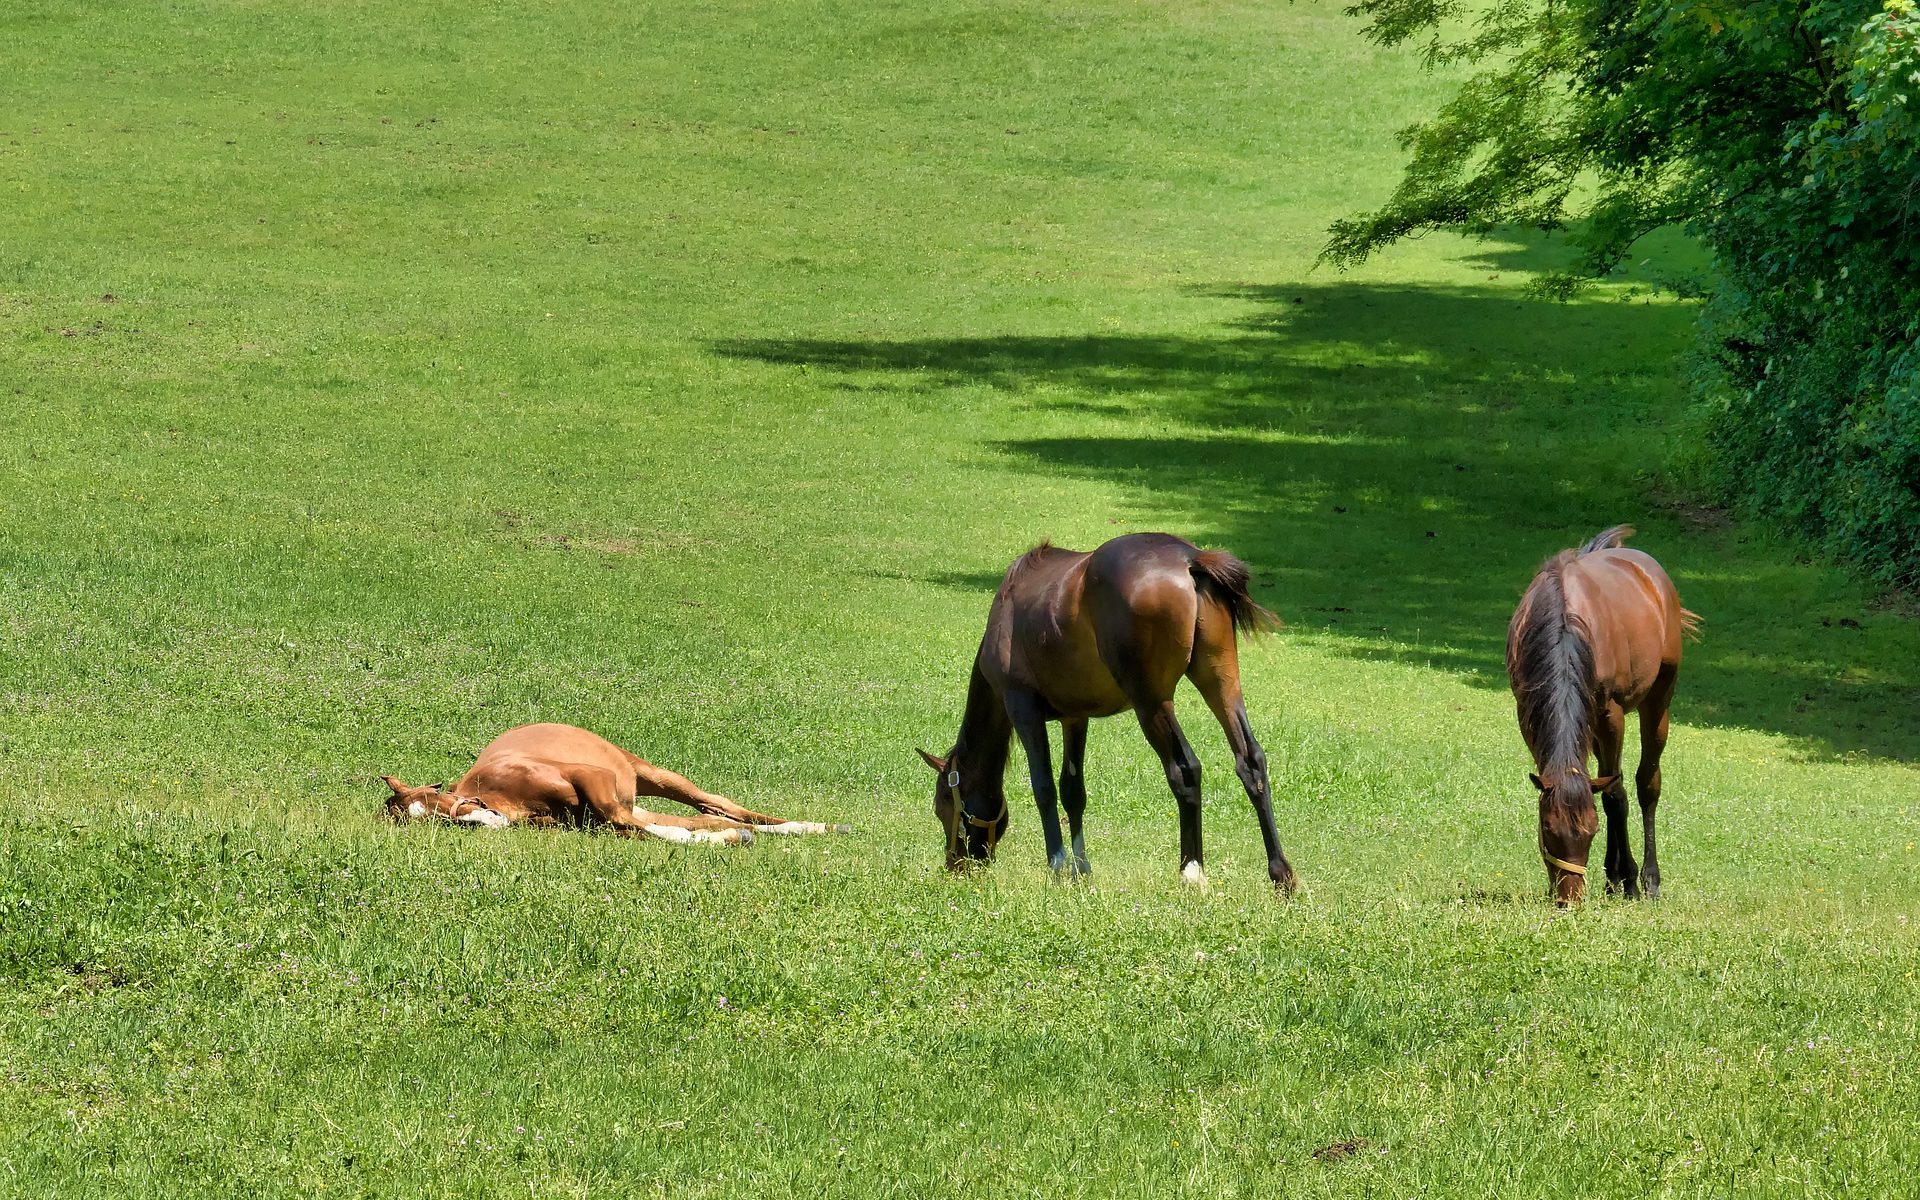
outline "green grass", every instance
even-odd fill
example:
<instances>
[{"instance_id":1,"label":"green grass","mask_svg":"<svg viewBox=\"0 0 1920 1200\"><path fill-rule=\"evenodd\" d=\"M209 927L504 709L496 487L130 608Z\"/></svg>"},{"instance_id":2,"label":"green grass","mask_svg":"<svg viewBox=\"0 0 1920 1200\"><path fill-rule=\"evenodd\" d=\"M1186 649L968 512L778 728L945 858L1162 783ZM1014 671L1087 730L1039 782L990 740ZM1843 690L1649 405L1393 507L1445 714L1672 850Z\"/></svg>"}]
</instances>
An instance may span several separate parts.
<instances>
[{"instance_id":1,"label":"green grass","mask_svg":"<svg viewBox=\"0 0 1920 1200\"><path fill-rule=\"evenodd\" d=\"M1840 576L1676 501L1665 474L1689 429L1677 379L1691 312L1627 283L1566 307L1525 298L1539 245L1424 240L1347 277L1308 270L1327 222L1384 194L1398 165L1390 134L1441 94L1406 58L1375 53L1333 4L420 5L195 3L7 6L0 23L0 801L0 1193L24 1195L676 1195L1819 1196L1898 1194L1920 1168L1915 842L1920 839L1920 630ZM1272 755L1282 834L1311 894L1277 903L1219 732L1184 700L1210 789L1208 895L1179 889L1176 822L1153 756L1127 721L1095 726L1088 761L1094 887L1050 885L1016 767L1014 831L984 878L948 879L916 744L945 749L993 582L1038 537L1076 546L1150 527L1237 550L1289 630L1243 649L1251 715ZM1682 673L1662 814L1665 901L1549 912L1500 652L1507 614L1540 558L1625 519L1708 622ZM855 837L697 854L613 838L384 828L376 776L451 777L494 732L531 718L580 722L758 808L858 823Z\"/></svg>"}]
</instances>

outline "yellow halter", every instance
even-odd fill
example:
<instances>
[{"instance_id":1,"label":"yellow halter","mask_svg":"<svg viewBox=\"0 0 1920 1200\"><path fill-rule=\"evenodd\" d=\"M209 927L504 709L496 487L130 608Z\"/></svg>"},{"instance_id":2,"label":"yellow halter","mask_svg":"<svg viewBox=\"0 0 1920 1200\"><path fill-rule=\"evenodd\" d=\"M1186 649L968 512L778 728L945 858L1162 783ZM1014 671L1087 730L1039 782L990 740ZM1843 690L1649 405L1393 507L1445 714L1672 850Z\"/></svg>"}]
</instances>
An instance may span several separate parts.
<instances>
[{"instance_id":1,"label":"yellow halter","mask_svg":"<svg viewBox=\"0 0 1920 1200\"><path fill-rule=\"evenodd\" d=\"M987 857L992 858L1001 835L997 830L1003 830L1009 816L1009 812L1006 799L1003 794L1001 808L998 815L990 819L981 819L966 811L963 802L960 808L968 824L986 831L987 843Z\"/></svg>"},{"instance_id":2,"label":"yellow halter","mask_svg":"<svg viewBox=\"0 0 1920 1200\"><path fill-rule=\"evenodd\" d=\"M1571 874L1584 877L1587 872L1586 866L1572 863L1547 853L1543 841L1540 847L1540 854L1545 863Z\"/></svg>"}]
</instances>

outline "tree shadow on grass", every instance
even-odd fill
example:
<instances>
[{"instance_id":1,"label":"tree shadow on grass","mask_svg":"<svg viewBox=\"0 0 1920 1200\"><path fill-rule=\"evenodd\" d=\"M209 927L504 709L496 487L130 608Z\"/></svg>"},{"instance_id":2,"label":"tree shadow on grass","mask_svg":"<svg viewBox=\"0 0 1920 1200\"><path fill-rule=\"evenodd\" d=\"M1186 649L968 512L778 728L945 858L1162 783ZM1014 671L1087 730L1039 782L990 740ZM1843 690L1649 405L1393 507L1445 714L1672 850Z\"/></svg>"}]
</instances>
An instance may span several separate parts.
<instances>
[{"instance_id":1,"label":"tree shadow on grass","mask_svg":"<svg viewBox=\"0 0 1920 1200\"><path fill-rule=\"evenodd\" d=\"M1619 521L1641 527L1635 543L1662 560L1708 627L1705 641L1689 648L1676 713L1690 723L1771 729L1798 738L1813 755L1861 751L1912 761L1920 754L1920 631L1913 622L1862 613L1862 594L1830 572L1811 570L1726 528L1707 528L1655 500L1654 476L1672 454L1685 403L1673 364L1688 342L1692 313L1686 306L1608 299L1566 304L1529 300L1499 288L1415 288L1339 282L1309 286L1221 285L1199 294L1246 303L1249 310L1214 333L1049 337L1018 336L883 342L739 340L715 347L726 356L840 370L850 386L927 390L987 384L1048 418L1041 432L996 443L1011 465L1125 483L1137 498L1125 521L1231 547L1255 565L1259 593L1295 626L1324 631L1347 653L1434 665L1504 689L1504 628L1521 591L1543 558Z\"/></svg>"}]
</instances>

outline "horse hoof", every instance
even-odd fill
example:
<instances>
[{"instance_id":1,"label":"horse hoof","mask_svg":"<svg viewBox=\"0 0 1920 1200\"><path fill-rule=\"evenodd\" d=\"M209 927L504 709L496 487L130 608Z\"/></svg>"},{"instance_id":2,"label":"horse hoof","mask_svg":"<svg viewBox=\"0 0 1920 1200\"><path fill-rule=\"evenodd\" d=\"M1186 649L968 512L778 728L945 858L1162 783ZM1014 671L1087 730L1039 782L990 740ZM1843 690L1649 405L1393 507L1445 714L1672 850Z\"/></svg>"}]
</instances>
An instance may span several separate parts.
<instances>
[{"instance_id":1,"label":"horse hoof","mask_svg":"<svg viewBox=\"0 0 1920 1200\"><path fill-rule=\"evenodd\" d=\"M1180 876L1184 884L1197 890L1206 891L1209 885L1203 865L1196 861L1187 863L1181 870Z\"/></svg>"},{"instance_id":2,"label":"horse hoof","mask_svg":"<svg viewBox=\"0 0 1920 1200\"><path fill-rule=\"evenodd\" d=\"M1085 858L1076 859L1073 865L1073 872L1075 876L1090 876L1092 872L1090 864Z\"/></svg>"},{"instance_id":3,"label":"horse hoof","mask_svg":"<svg viewBox=\"0 0 1920 1200\"><path fill-rule=\"evenodd\" d=\"M755 834L751 828L743 827L736 831L738 835L735 844L742 847L751 846L755 840Z\"/></svg>"}]
</instances>

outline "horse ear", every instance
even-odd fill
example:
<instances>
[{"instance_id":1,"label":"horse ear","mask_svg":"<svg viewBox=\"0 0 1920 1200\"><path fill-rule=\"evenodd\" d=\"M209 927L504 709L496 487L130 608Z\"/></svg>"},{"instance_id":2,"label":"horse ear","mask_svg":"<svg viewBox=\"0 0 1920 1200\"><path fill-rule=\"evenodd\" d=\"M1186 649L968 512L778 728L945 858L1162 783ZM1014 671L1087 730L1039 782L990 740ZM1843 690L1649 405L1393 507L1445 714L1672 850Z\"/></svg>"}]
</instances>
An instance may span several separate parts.
<instances>
[{"instance_id":1,"label":"horse ear","mask_svg":"<svg viewBox=\"0 0 1920 1200\"><path fill-rule=\"evenodd\" d=\"M393 776L385 775L382 779L395 795L402 795L411 790L409 786Z\"/></svg>"},{"instance_id":2,"label":"horse ear","mask_svg":"<svg viewBox=\"0 0 1920 1200\"><path fill-rule=\"evenodd\" d=\"M1550 790L1537 773L1529 773L1528 778L1538 791L1544 794Z\"/></svg>"},{"instance_id":3,"label":"horse ear","mask_svg":"<svg viewBox=\"0 0 1920 1200\"><path fill-rule=\"evenodd\" d=\"M1599 794L1604 792L1618 781L1620 777L1617 773L1591 779L1590 783L1594 793Z\"/></svg>"},{"instance_id":4,"label":"horse ear","mask_svg":"<svg viewBox=\"0 0 1920 1200\"><path fill-rule=\"evenodd\" d=\"M937 773L944 774L948 769L948 762L924 750L916 747L916 751L931 769Z\"/></svg>"}]
</instances>

